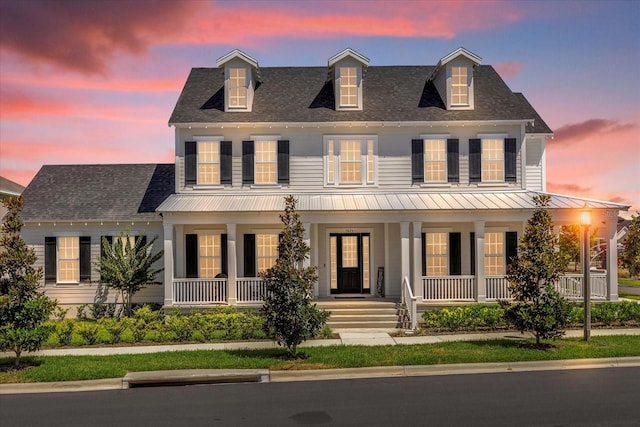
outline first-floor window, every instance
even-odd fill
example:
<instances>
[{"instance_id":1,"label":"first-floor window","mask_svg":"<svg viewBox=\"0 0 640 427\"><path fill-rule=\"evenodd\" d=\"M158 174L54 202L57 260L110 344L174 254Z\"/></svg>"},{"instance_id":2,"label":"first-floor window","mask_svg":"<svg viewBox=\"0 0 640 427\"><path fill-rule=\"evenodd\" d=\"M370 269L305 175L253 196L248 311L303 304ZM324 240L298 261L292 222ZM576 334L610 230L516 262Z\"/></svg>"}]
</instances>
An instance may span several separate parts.
<instances>
[{"instance_id":1,"label":"first-floor window","mask_svg":"<svg viewBox=\"0 0 640 427\"><path fill-rule=\"evenodd\" d=\"M448 247L449 233L445 232L426 232L426 260L427 276L447 276L448 274L449 255Z\"/></svg>"},{"instance_id":2,"label":"first-floor window","mask_svg":"<svg viewBox=\"0 0 640 427\"><path fill-rule=\"evenodd\" d=\"M58 237L58 278L59 282L79 282L80 276L80 262L79 239L78 237Z\"/></svg>"},{"instance_id":3,"label":"first-floor window","mask_svg":"<svg viewBox=\"0 0 640 427\"><path fill-rule=\"evenodd\" d=\"M92 268L91 259L91 236L60 236L58 237L45 237L44 256L44 273L45 283L77 283L91 280L91 272Z\"/></svg>"},{"instance_id":4,"label":"first-floor window","mask_svg":"<svg viewBox=\"0 0 640 427\"><path fill-rule=\"evenodd\" d=\"M501 276L505 274L505 256L504 233L500 232L487 232L485 235L485 276Z\"/></svg>"},{"instance_id":5,"label":"first-floor window","mask_svg":"<svg viewBox=\"0 0 640 427\"><path fill-rule=\"evenodd\" d=\"M221 250L221 234L202 234L198 236L199 273L199 278L213 278L222 273Z\"/></svg>"},{"instance_id":6,"label":"first-floor window","mask_svg":"<svg viewBox=\"0 0 640 427\"><path fill-rule=\"evenodd\" d=\"M263 272L275 265L276 260L278 256L279 234L256 234L256 253L258 273Z\"/></svg>"}]
</instances>

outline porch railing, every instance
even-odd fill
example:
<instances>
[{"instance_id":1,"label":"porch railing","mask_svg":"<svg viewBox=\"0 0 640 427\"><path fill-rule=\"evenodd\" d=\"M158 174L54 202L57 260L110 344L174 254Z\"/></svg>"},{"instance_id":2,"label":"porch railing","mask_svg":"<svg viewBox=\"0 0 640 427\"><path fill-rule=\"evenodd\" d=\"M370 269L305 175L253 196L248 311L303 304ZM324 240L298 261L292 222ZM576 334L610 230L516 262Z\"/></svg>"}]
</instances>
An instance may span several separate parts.
<instances>
[{"instance_id":1,"label":"porch railing","mask_svg":"<svg viewBox=\"0 0 640 427\"><path fill-rule=\"evenodd\" d=\"M402 303L405 305L409 319L407 320L409 321L411 330L415 330L417 322L417 298L413 294L409 280L405 275L402 284Z\"/></svg>"},{"instance_id":2,"label":"porch railing","mask_svg":"<svg viewBox=\"0 0 640 427\"><path fill-rule=\"evenodd\" d=\"M422 281L424 300L427 301L451 300L466 301L474 301L476 297L476 281L474 276L468 276L422 277Z\"/></svg>"},{"instance_id":3,"label":"porch railing","mask_svg":"<svg viewBox=\"0 0 640 427\"><path fill-rule=\"evenodd\" d=\"M556 287L559 292L566 297L572 299L578 299L583 298L583 274L566 274L561 277ZM598 273L590 272L591 292L591 297L598 299L606 299L607 295L607 285L605 273Z\"/></svg>"},{"instance_id":4,"label":"porch railing","mask_svg":"<svg viewBox=\"0 0 640 427\"><path fill-rule=\"evenodd\" d=\"M227 303L227 280L223 278L214 279L187 278L189 279L173 279L173 296L174 304L178 305L182 304L189 305L204 304Z\"/></svg>"},{"instance_id":5,"label":"porch railing","mask_svg":"<svg viewBox=\"0 0 640 427\"><path fill-rule=\"evenodd\" d=\"M265 292L265 286L260 278L238 278L236 281L236 297L238 303L263 303L263 296Z\"/></svg>"},{"instance_id":6,"label":"porch railing","mask_svg":"<svg viewBox=\"0 0 640 427\"><path fill-rule=\"evenodd\" d=\"M508 282L504 276L487 276L486 279L487 300L511 299L512 297L511 293L508 288Z\"/></svg>"}]
</instances>

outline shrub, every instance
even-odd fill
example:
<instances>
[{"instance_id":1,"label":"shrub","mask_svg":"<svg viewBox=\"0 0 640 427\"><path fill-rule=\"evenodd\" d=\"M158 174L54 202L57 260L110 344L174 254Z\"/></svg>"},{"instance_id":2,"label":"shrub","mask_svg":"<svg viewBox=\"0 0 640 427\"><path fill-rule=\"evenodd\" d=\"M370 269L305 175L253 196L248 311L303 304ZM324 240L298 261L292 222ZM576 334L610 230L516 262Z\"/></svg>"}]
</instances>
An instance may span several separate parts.
<instances>
[{"instance_id":1,"label":"shrub","mask_svg":"<svg viewBox=\"0 0 640 427\"><path fill-rule=\"evenodd\" d=\"M122 335L128 326L127 322L118 319L110 318L101 318L97 320L97 324L104 328L108 332L110 337L109 341L111 344L115 344L121 341Z\"/></svg>"},{"instance_id":2,"label":"shrub","mask_svg":"<svg viewBox=\"0 0 640 427\"><path fill-rule=\"evenodd\" d=\"M88 306L91 314L94 319L111 318L115 316L116 305L111 303L102 304L100 303L94 303Z\"/></svg>"},{"instance_id":3,"label":"shrub","mask_svg":"<svg viewBox=\"0 0 640 427\"><path fill-rule=\"evenodd\" d=\"M86 320L89 318L88 317L85 311L88 305L89 304L80 304L76 309L77 312L76 315L77 320Z\"/></svg>"},{"instance_id":4,"label":"shrub","mask_svg":"<svg viewBox=\"0 0 640 427\"><path fill-rule=\"evenodd\" d=\"M92 322L85 322L77 325L76 332L85 340L87 344L91 345L95 344L98 338L98 334L99 330L98 325Z\"/></svg>"},{"instance_id":5,"label":"shrub","mask_svg":"<svg viewBox=\"0 0 640 427\"><path fill-rule=\"evenodd\" d=\"M71 345L72 336L75 328L75 321L71 319L65 319L61 321L56 325L56 334L58 338L60 345Z\"/></svg>"},{"instance_id":6,"label":"shrub","mask_svg":"<svg viewBox=\"0 0 640 427\"><path fill-rule=\"evenodd\" d=\"M191 338L192 326L192 319L194 319L194 315L186 316L182 315L180 308L174 308L169 316L166 317L165 322L166 327L168 332L172 332L175 336L177 340L182 341L187 341Z\"/></svg>"},{"instance_id":7,"label":"shrub","mask_svg":"<svg viewBox=\"0 0 640 427\"><path fill-rule=\"evenodd\" d=\"M504 327L507 325L504 319L504 312L502 308L497 305L475 304L474 305L462 306L433 310L424 312L422 316L424 323L423 327L430 328L441 329L450 331L467 330L488 329L493 330Z\"/></svg>"}]
</instances>

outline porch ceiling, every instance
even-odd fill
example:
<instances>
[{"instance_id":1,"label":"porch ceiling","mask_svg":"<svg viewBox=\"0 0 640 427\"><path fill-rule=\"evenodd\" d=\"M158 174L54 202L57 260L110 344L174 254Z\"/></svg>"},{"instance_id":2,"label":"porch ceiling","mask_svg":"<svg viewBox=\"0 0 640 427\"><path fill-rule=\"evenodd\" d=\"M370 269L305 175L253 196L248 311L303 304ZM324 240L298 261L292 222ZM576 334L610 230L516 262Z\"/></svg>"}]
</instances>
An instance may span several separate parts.
<instances>
[{"instance_id":1,"label":"porch ceiling","mask_svg":"<svg viewBox=\"0 0 640 427\"><path fill-rule=\"evenodd\" d=\"M536 208L531 197L542 193L531 191L506 191L450 192L391 192L341 193L328 192L324 193L292 193L298 200L298 210L314 212L331 211L412 211L435 210L485 210L530 209ZM284 208L284 193L243 193L229 191L215 194L173 194L158 207L157 212L281 212ZM587 203L591 209L607 209L626 210L630 207L620 204L562 195L551 194L550 208L563 209L580 209Z\"/></svg>"}]
</instances>

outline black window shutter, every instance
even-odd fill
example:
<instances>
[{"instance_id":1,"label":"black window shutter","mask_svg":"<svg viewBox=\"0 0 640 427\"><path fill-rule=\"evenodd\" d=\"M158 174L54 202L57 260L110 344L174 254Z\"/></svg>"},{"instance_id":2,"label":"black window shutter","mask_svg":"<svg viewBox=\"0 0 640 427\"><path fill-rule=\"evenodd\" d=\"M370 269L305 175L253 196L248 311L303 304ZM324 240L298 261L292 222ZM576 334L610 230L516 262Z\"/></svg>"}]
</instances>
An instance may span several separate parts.
<instances>
[{"instance_id":1,"label":"black window shutter","mask_svg":"<svg viewBox=\"0 0 640 427\"><path fill-rule=\"evenodd\" d=\"M475 249L476 247L475 232L470 232L470 274L475 276L476 272L476 267L475 269L476 263L476 251Z\"/></svg>"},{"instance_id":2,"label":"black window shutter","mask_svg":"<svg viewBox=\"0 0 640 427\"><path fill-rule=\"evenodd\" d=\"M412 153L411 157L412 165L412 183L420 183L424 182L424 141L421 139L412 139Z\"/></svg>"},{"instance_id":3,"label":"black window shutter","mask_svg":"<svg viewBox=\"0 0 640 427\"><path fill-rule=\"evenodd\" d=\"M244 234L244 277L256 277L256 270L255 247L256 243L255 234Z\"/></svg>"},{"instance_id":4,"label":"black window shutter","mask_svg":"<svg viewBox=\"0 0 640 427\"><path fill-rule=\"evenodd\" d=\"M79 250L80 272L80 281L82 282L91 281L91 236L80 236L79 240L79 244L80 252Z\"/></svg>"},{"instance_id":5,"label":"black window shutter","mask_svg":"<svg viewBox=\"0 0 640 427\"><path fill-rule=\"evenodd\" d=\"M185 238L186 254L185 252L186 260L186 278L198 278L198 238L197 234L186 234Z\"/></svg>"},{"instance_id":6,"label":"black window shutter","mask_svg":"<svg viewBox=\"0 0 640 427\"><path fill-rule=\"evenodd\" d=\"M242 150L242 174L243 184L254 184L254 141L243 141Z\"/></svg>"},{"instance_id":7,"label":"black window shutter","mask_svg":"<svg viewBox=\"0 0 640 427\"><path fill-rule=\"evenodd\" d=\"M279 140L277 143L277 165L278 183L283 184L289 184L290 180L289 165L289 140Z\"/></svg>"},{"instance_id":8,"label":"black window shutter","mask_svg":"<svg viewBox=\"0 0 640 427\"><path fill-rule=\"evenodd\" d=\"M226 234L221 234L221 271L224 276L228 276L228 235Z\"/></svg>"},{"instance_id":9,"label":"black window shutter","mask_svg":"<svg viewBox=\"0 0 640 427\"><path fill-rule=\"evenodd\" d=\"M135 235L134 240L137 245L137 242L141 240L141 246L142 246L146 245L147 241L147 239L146 235L142 235L140 236L136 236Z\"/></svg>"},{"instance_id":10,"label":"black window shutter","mask_svg":"<svg viewBox=\"0 0 640 427\"><path fill-rule=\"evenodd\" d=\"M232 185L232 141L220 141L220 185Z\"/></svg>"},{"instance_id":11,"label":"black window shutter","mask_svg":"<svg viewBox=\"0 0 640 427\"><path fill-rule=\"evenodd\" d=\"M45 237L45 246L44 250L45 264L45 283L55 283L57 279L57 268L56 249L56 245L57 241L56 237Z\"/></svg>"},{"instance_id":12,"label":"black window shutter","mask_svg":"<svg viewBox=\"0 0 640 427\"><path fill-rule=\"evenodd\" d=\"M422 252L421 256L422 276L426 276L427 275L426 254L426 235L425 233L421 233L421 246Z\"/></svg>"},{"instance_id":13,"label":"black window shutter","mask_svg":"<svg viewBox=\"0 0 640 427\"><path fill-rule=\"evenodd\" d=\"M447 168L448 182L459 182L459 139L447 139Z\"/></svg>"},{"instance_id":14,"label":"black window shutter","mask_svg":"<svg viewBox=\"0 0 640 427\"><path fill-rule=\"evenodd\" d=\"M505 182L516 182L516 138L507 138L504 140L505 160Z\"/></svg>"},{"instance_id":15,"label":"black window shutter","mask_svg":"<svg viewBox=\"0 0 640 427\"><path fill-rule=\"evenodd\" d=\"M512 266L513 258L517 256L517 249L518 241L517 232L513 231L514 232L506 232L505 241L506 239L506 262L507 266Z\"/></svg>"},{"instance_id":16,"label":"black window shutter","mask_svg":"<svg viewBox=\"0 0 640 427\"><path fill-rule=\"evenodd\" d=\"M469 139L469 182L481 182L481 139Z\"/></svg>"},{"instance_id":17,"label":"black window shutter","mask_svg":"<svg viewBox=\"0 0 640 427\"><path fill-rule=\"evenodd\" d=\"M185 185L195 185L197 182L197 165L196 142L194 141L185 141Z\"/></svg>"},{"instance_id":18,"label":"black window shutter","mask_svg":"<svg viewBox=\"0 0 640 427\"><path fill-rule=\"evenodd\" d=\"M461 275L461 232L450 232L449 235L449 275Z\"/></svg>"},{"instance_id":19,"label":"black window shutter","mask_svg":"<svg viewBox=\"0 0 640 427\"><path fill-rule=\"evenodd\" d=\"M100 257L103 258L105 257L105 253L103 244L103 240L105 240L105 238L109 245L112 245L113 243L113 236L102 236L100 240ZM103 280L103 278L101 275L101 280Z\"/></svg>"}]
</instances>

